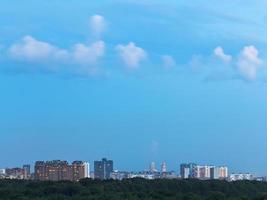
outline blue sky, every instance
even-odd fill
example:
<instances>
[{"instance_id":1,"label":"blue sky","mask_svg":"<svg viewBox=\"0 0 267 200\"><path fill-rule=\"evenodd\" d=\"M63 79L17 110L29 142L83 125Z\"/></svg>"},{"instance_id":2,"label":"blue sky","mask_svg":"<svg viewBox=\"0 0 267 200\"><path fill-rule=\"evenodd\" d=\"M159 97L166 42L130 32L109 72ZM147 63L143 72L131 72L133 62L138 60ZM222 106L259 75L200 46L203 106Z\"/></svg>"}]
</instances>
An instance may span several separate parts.
<instances>
[{"instance_id":1,"label":"blue sky","mask_svg":"<svg viewBox=\"0 0 267 200\"><path fill-rule=\"evenodd\" d=\"M159 167L161 161L166 161L170 170L178 170L180 163L193 161L202 164L228 165L231 171L251 172L259 174L267 174L266 145L267 87L266 54L267 18L265 10L267 3L260 1L237 0L213 1L200 0L188 1L130 0L126 1L112 0L93 1L77 0L33 0L2 0L0 4L0 126L1 146L0 167L15 166L37 160L66 159L70 161L76 159L92 161L104 157L113 158L118 169L145 170L151 161L156 161Z\"/></svg>"}]
</instances>

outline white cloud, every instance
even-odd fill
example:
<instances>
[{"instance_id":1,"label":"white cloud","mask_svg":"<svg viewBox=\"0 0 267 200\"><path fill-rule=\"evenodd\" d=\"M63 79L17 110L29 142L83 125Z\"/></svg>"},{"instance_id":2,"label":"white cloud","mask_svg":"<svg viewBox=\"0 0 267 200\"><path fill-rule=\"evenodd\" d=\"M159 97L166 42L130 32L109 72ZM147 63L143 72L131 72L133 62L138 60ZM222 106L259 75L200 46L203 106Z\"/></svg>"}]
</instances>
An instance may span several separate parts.
<instances>
[{"instance_id":1,"label":"white cloud","mask_svg":"<svg viewBox=\"0 0 267 200\"><path fill-rule=\"evenodd\" d=\"M255 80L257 76L257 72L261 67L263 62L259 57L259 53L257 49L253 46L246 46L244 48L239 56L238 60L237 65L238 70L241 75L248 80Z\"/></svg>"},{"instance_id":2,"label":"white cloud","mask_svg":"<svg viewBox=\"0 0 267 200\"><path fill-rule=\"evenodd\" d=\"M64 62L67 60L72 63L76 63L86 65L91 65L96 64L99 59L105 54L105 43L102 41L98 41L90 45L83 44L81 43L75 44L73 50L65 49L61 49L53 45L43 41L40 41L30 36L25 36L20 43L14 44L9 48L9 52L12 58L23 61L46 62L51 62L55 61L60 62Z\"/></svg>"},{"instance_id":3,"label":"white cloud","mask_svg":"<svg viewBox=\"0 0 267 200\"><path fill-rule=\"evenodd\" d=\"M95 15L90 18L90 25L91 29L93 32L95 36L100 37L102 33L106 30L107 25L106 21L104 17L100 15Z\"/></svg>"},{"instance_id":4,"label":"white cloud","mask_svg":"<svg viewBox=\"0 0 267 200\"><path fill-rule=\"evenodd\" d=\"M90 64L88 65L96 64L99 59L104 56L105 52L105 43L102 41L98 41L89 46L87 46L83 44L80 43L75 45L74 49L73 54L74 61L80 64Z\"/></svg>"},{"instance_id":5,"label":"white cloud","mask_svg":"<svg viewBox=\"0 0 267 200\"><path fill-rule=\"evenodd\" d=\"M224 62L230 62L232 60L232 56L230 55L225 54L223 48L219 46L220 47L215 48L214 51L214 55L218 58Z\"/></svg>"},{"instance_id":6,"label":"white cloud","mask_svg":"<svg viewBox=\"0 0 267 200\"><path fill-rule=\"evenodd\" d=\"M14 44L9 48L9 52L10 54L14 59L32 61L41 61L53 59L55 60L60 59L64 59L68 57L68 53L66 50L60 49L46 42L40 41L30 36L25 36L20 43Z\"/></svg>"},{"instance_id":7,"label":"white cloud","mask_svg":"<svg viewBox=\"0 0 267 200\"><path fill-rule=\"evenodd\" d=\"M165 55L161 56L161 57L163 64L163 66L167 69L169 69L175 66L176 64L176 63L173 57L169 55Z\"/></svg>"},{"instance_id":8,"label":"white cloud","mask_svg":"<svg viewBox=\"0 0 267 200\"><path fill-rule=\"evenodd\" d=\"M127 45L117 45L116 50L117 50L119 55L124 62L127 67L131 69L135 69L138 68L141 61L147 58L147 54L145 50L137 46L132 42L131 42Z\"/></svg>"},{"instance_id":9,"label":"white cloud","mask_svg":"<svg viewBox=\"0 0 267 200\"><path fill-rule=\"evenodd\" d=\"M105 52L105 43L102 41L97 41L91 44L84 44L80 43L74 44L72 48L68 49L61 49L56 46L46 42L37 40L31 36L26 36L22 38L21 42L13 44L9 49L9 55L14 59L20 62L38 63L34 69L36 71L49 71L66 72L71 74L84 75L93 75L101 71L97 65L100 59L104 56ZM32 72L32 66L24 65L28 66L23 69L26 73L28 70ZM75 65L75 68L71 67Z\"/></svg>"}]
</instances>

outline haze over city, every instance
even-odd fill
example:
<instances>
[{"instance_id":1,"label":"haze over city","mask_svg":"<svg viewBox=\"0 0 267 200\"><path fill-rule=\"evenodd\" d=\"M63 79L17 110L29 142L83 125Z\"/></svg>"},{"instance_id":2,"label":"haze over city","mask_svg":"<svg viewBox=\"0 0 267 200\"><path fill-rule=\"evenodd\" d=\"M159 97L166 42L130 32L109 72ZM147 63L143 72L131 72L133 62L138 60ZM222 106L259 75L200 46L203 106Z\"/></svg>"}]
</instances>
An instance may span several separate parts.
<instances>
[{"instance_id":1,"label":"haze over city","mask_svg":"<svg viewBox=\"0 0 267 200\"><path fill-rule=\"evenodd\" d=\"M0 127L1 145L0 168L19 166L41 160L79 160L91 162L106 157L115 161L114 169L139 171L147 169L151 162L157 163L157 168L163 162L168 163L168 169L178 171L181 163L188 163L192 162L204 165L228 166L232 172L249 172L259 175L267 175L266 143L267 89L266 57L267 53L266 2L258 0L215 1L199 0L189 1L129 0L75 1L12 0L0 0Z\"/></svg>"}]
</instances>

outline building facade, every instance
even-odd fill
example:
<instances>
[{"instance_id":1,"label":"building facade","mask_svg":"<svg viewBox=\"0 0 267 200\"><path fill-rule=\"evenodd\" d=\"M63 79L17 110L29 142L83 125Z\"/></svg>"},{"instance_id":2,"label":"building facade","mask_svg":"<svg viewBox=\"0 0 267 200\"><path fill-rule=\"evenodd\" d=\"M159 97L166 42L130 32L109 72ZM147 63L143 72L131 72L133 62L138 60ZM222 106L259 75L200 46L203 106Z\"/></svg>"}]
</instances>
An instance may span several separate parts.
<instances>
[{"instance_id":1,"label":"building facade","mask_svg":"<svg viewBox=\"0 0 267 200\"><path fill-rule=\"evenodd\" d=\"M156 163L155 162L151 162L149 166L149 172L153 173L157 172L156 165Z\"/></svg>"},{"instance_id":2,"label":"building facade","mask_svg":"<svg viewBox=\"0 0 267 200\"><path fill-rule=\"evenodd\" d=\"M10 178L11 179L24 179L24 169L22 168L7 168L6 170L5 168L5 173L6 177Z\"/></svg>"},{"instance_id":3,"label":"building facade","mask_svg":"<svg viewBox=\"0 0 267 200\"><path fill-rule=\"evenodd\" d=\"M166 173L167 171L167 166L166 162L163 162L161 165L161 171L162 173Z\"/></svg>"},{"instance_id":4,"label":"building facade","mask_svg":"<svg viewBox=\"0 0 267 200\"><path fill-rule=\"evenodd\" d=\"M70 166L67 161L54 160L52 161L45 161L47 162L42 161L38 161L35 163L35 167L34 172L35 170L34 176L35 180L46 181L63 181L61 180L77 181L81 179L86 178L85 167L84 162L80 161L74 161Z\"/></svg>"},{"instance_id":5,"label":"building facade","mask_svg":"<svg viewBox=\"0 0 267 200\"><path fill-rule=\"evenodd\" d=\"M253 175L249 173L233 173L235 174L230 174L229 179L229 181L236 181L249 180L249 181L253 180Z\"/></svg>"},{"instance_id":6,"label":"building facade","mask_svg":"<svg viewBox=\"0 0 267 200\"><path fill-rule=\"evenodd\" d=\"M87 162L85 162L83 163L84 167L84 172L85 178L91 178L90 173L90 164Z\"/></svg>"},{"instance_id":7,"label":"building facade","mask_svg":"<svg viewBox=\"0 0 267 200\"><path fill-rule=\"evenodd\" d=\"M23 165L24 175L23 174L24 178L25 179L30 179L31 177L31 173L30 166L28 163L27 165Z\"/></svg>"},{"instance_id":8,"label":"building facade","mask_svg":"<svg viewBox=\"0 0 267 200\"><path fill-rule=\"evenodd\" d=\"M98 179L103 180L109 179L111 178L111 174L113 171L113 162L112 160L108 160L105 158L104 158L100 161L95 161L94 164L94 179Z\"/></svg>"},{"instance_id":9,"label":"building facade","mask_svg":"<svg viewBox=\"0 0 267 200\"><path fill-rule=\"evenodd\" d=\"M198 167L197 169L197 164L193 163L188 163L190 164L183 163L185 164L181 164L180 167L180 172L181 178L185 179L192 178L197 178L198 173L197 171Z\"/></svg>"}]
</instances>

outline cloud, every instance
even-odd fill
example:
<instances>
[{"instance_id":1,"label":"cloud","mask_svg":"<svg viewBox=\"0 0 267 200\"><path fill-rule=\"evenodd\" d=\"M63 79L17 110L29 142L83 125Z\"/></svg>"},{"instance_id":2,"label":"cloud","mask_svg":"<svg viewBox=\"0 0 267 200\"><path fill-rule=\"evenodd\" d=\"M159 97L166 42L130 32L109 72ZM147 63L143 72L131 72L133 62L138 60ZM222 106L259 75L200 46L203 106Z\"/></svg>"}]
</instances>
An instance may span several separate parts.
<instances>
[{"instance_id":1,"label":"cloud","mask_svg":"<svg viewBox=\"0 0 267 200\"><path fill-rule=\"evenodd\" d=\"M251 45L252 46L245 46L242 50L240 54L235 58L236 62L232 62L232 56L228 55L225 54L223 49L224 48L220 47L215 48L214 53L214 55L223 61L226 62L230 63L231 62L231 66L233 66L234 71L239 74L243 78L247 80L252 81L256 80L258 71L262 66L263 62L261 58L259 56L259 52L255 46Z\"/></svg>"},{"instance_id":2,"label":"cloud","mask_svg":"<svg viewBox=\"0 0 267 200\"><path fill-rule=\"evenodd\" d=\"M225 54L223 48L219 46L220 47L215 48L214 51L214 55L218 58L224 62L230 62L232 60L232 56L230 55Z\"/></svg>"},{"instance_id":3,"label":"cloud","mask_svg":"<svg viewBox=\"0 0 267 200\"><path fill-rule=\"evenodd\" d=\"M259 57L259 53L255 46L247 46L245 47L244 47L241 53L238 58L237 64L237 68L240 74L246 79L251 81L256 79L258 70L261 68L263 62Z\"/></svg>"},{"instance_id":4,"label":"cloud","mask_svg":"<svg viewBox=\"0 0 267 200\"><path fill-rule=\"evenodd\" d=\"M106 21L104 17L100 15L93 15L90 19L90 27L93 32L94 35L98 37L100 37L102 33L106 30L107 25Z\"/></svg>"},{"instance_id":5,"label":"cloud","mask_svg":"<svg viewBox=\"0 0 267 200\"><path fill-rule=\"evenodd\" d=\"M9 49L9 53L11 56L13 58L20 61L41 62L51 62L55 61L60 62L68 61L72 63L80 64L85 65L92 65L96 64L99 59L104 56L105 52L105 43L102 41L97 41L90 45L83 44L81 43L75 44L72 50L66 49L61 49L49 43L42 41L36 39L31 36L25 36L20 43L13 44Z\"/></svg>"},{"instance_id":6,"label":"cloud","mask_svg":"<svg viewBox=\"0 0 267 200\"><path fill-rule=\"evenodd\" d=\"M13 58L19 60L34 61L38 61L57 60L61 60L66 58L69 56L67 51L61 49L46 42L36 40L36 39L31 36L25 36L20 43L14 44L9 48L9 53Z\"/></svg>"},{"instance_id":7,"label":"cloud","mask_svg":"<svg viewBox=\"0 0 267 200\"><path fill-rule=\"evenodd\" d=\"M145 50L135 45L135 43L131 42L127 45L117 45L116 49L119 55L124 62L127 67L131 69L135 69L139 67L141 61L142 61L147 58L147 54Z\"/></svg>"},{"instance_id":8,"label":"cloud","mask_svg":"<svg viewBox=\"0 0 267 200\"><path fill-rule=\"evenodd\" d=\"M86 44L80 43L74 44L72 48L66 49L62 49L50 43L38 40L31 36L26 36L21 39L21 41L10 46L8 51L11 58L19 62L25 62L34 64L38 63L34 69L36 71L47 71L51 72L51 68L55 72L67 72L70 74L76 74L80 76L82 75L95 74L100 71L97 66L99 61L105 54L105 43L102 41L97 41L91 44ZM32 71L33 67L29 65L25 65L23 72Z\"/></svg>"},{"instance_id":9,"label":"cloud","mask_svg":"<svg viewBox=\"0 0 267 200\"><path fill-rule=\"evenodd\" d=\"M161 56L161 57L163 64L163 66L167 69L169 69L175 66L176 64L176 63L173 57L169 55L165 55Z\"/></svg>"},{"instance_id":10,"label":"cloud","mask_svg":"<svg viewBox=\"0 0 267 200\"><path fill-rule=\"evenodd\" d=\"M75 62L80 64L87 65L91 65L96 64L99 59L104 56L105 52L105 43L102 41L98 41L92 44L93 45L87 46L85 45L80 43L75 45L73 53L73 57Z\"/></svg>"}]
</instances>

